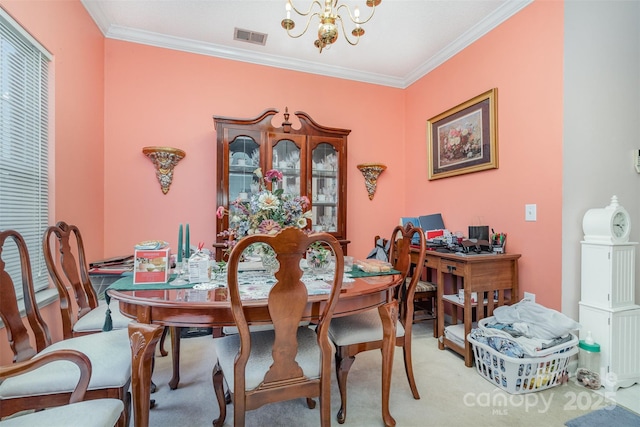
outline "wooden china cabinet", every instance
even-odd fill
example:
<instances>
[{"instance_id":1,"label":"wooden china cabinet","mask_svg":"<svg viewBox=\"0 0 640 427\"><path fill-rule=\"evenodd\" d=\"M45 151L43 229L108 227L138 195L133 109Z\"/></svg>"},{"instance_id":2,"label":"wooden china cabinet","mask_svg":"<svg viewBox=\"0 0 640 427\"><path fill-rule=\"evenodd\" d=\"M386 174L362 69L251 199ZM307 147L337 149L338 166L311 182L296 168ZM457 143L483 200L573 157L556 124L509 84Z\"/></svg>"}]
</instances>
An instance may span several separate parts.
<instances>
[{"instance_id":1,"label":"wooden china cabinet","mask_svg":"<svg viewBox=\"0 0 640 427\"><path fill-rule=\"evenodd\" d=\"M311 203L312 219L307 226L311 230L329 232L340 241L346 254L346 217L347 213L346 198L347 184L346 180L347 140L350 130L326 127L318 124L305 113L299 111L294 113L300 122L300 129L295 129L289 119L289 110L285 108L284 119L280 127L274 127L273 121L278 109L268 109L255 118L244 119L214 116L214 122L217 135L217 206L229 207L231 202L238 198L247 199L258 190L258 180L253 171L260 166L264 173L272 168L283 172L283 181L277 185L286 192L296 195L306 195ZM215 244L217 260L221 258L224 247L224 239L218 236ZM229 217L225 216L217 221L217 233L227 229Z\"/></svg>"}]
</instances>

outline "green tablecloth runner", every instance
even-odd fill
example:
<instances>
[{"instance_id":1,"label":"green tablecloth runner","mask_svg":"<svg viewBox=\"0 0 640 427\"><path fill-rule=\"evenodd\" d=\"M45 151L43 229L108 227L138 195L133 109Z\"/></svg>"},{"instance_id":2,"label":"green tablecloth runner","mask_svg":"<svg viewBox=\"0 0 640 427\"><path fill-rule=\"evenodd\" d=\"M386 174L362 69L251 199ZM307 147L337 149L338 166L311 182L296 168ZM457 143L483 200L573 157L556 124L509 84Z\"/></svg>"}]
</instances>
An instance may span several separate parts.
<instances>
[{"instance_id":1,"label":"green tablecloth runner","mask_svg":"<svg viewBox=\"0 0 640 427\"><path fill-rule=\"evenodd\" d=\"M163 283L134 284L133 283L133 276L124 276L113 283L106 290L117 290L121 291L140 290L155 290L178 289L192 289L194 284L190 283L182 285L171 285L171 282L176 278L176 274L171 274L169 278L169 282ZM109 296L105 293L105 297Z\"/></svg>"}]
</instances>

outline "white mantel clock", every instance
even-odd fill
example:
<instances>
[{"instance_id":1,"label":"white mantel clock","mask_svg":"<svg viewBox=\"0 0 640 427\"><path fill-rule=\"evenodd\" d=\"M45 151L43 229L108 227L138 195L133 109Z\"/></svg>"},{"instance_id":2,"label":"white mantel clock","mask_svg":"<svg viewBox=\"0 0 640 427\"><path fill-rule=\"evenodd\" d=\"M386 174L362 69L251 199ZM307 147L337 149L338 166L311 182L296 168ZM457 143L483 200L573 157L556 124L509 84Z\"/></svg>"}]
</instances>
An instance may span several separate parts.
<instances>
[{"instance_id":1,"label":"white mantel clock","mask_svg":"<svg viewBox=\"0 0 640 427\"><path fill-rule=\"evenodd\" d=\"M616 196L614 194L609 205L603 208L596 208L588 210L583 218L583 223L584 241L595 243L621 243L628 242L630 233L630 218L628 212L620 205Z\"/></svg>"},{"instance_id":2,"label":"white mantel clock","mask_svg":"<svg viewBox=\"0 0 640 427\"><path fill-rule=\"evenodd\" d=\"M583 218L583 229L581 277L581 299L579 304L580 322L582 326L580 335L584 337L589 330L601 347L601 377L603 385L610 387L614 390L620 387L626 387L640 381L640 345L627 337L640 337L640 306L635 304L635 251L638 243L629 241L631 223L629 214L618 202L617 196L613 196L609 205L603 208L588 209Z\"/></svg>"}]
</instances>

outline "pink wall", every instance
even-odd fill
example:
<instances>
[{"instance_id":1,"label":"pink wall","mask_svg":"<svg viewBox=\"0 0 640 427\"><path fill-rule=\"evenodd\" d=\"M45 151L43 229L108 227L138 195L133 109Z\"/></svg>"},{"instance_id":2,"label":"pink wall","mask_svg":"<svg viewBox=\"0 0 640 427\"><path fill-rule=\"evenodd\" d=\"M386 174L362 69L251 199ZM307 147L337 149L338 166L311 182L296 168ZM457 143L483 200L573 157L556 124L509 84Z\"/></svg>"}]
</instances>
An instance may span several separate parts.
<instances>
[{"instance_id":1,"label":"pink wall","mask_svg":"<svg viewBox=\"0 0 640 427\"><path fill-rule=\"evenodd\" d=\"M563 40L563 2L535 2L426 76L406 90L406 109L405 124L407 152L416 154L406 157L407 183L416 190L411 197L407 197L406 212L412 214L442 212L446 228L467 232L468 225L488 225L496 230L508 233L507 251L523 254L519 263L521 289L536 293L538 303L558 309L561 303L562 112ZM427 180L426 120L492 88L498 88L498 125L499 169L431 181ZM524 222L524 204L537 203L538 221Z\"/></svg>"},{"instance_id":2,"label":"pink wall","mask_svg":"<svg viewBox=\"0 0 640 427\"><path fill-rule=\"evenodd\" d=\"M402 90L296 72L112 40L106 40L105 100L105 206L105 256L130 253L135 242L148 239L163 239L177 247L177 232L179 223L190 223L192 245L202 240L209 248L215 240L215 181L216 137L212 116L255 117L269 107L307 112L318 124L352 130L348 142L348 237L352 241L348 253L364 258L373 245L373 235L380 233L389 233L401 214L404 198L401 187L405 180L404 129L404 94ZM142 147L154 145L176 147L185 150L186 156L174 169L173 182L166 196L161 192L152 163L142 154ZM384 162L389 167L380 179L374 201L369 201L363 178L356 165L365 162ZM284 118L277 116L279 126Z\"/></svg>"}]
</instances>

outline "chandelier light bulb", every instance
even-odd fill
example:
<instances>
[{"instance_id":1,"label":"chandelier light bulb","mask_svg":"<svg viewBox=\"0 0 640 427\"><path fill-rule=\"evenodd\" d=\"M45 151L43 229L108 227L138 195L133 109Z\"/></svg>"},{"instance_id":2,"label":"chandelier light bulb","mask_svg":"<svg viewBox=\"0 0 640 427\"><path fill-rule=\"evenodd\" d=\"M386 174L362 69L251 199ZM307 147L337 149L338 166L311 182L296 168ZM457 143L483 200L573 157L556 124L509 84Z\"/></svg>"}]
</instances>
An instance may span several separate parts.
<instances>
[{"instance_id":1,"label":"chandelier light bulb","mask_svg":"<svg viewBox=\"0 0 640 427\"><path fill-rule=\"evenodd\" d=\"M321 53L324 48L327 48L337 40L339 35L339 29L335 21L339 21L344 33L344 39L350 44L355 46L359 41L361 36L365 34L364 30L361 26L369 22L372 18L376 8L383 0L366 0L364 4L371 9L371 13L364 19L360 19L360 10L358 6L353 7L353 15L348 4L339 4L339 0L324 0L324 8L319 0L314 0L306 11L297 9L292 0L287 0L285 6L286 14L286 18L281 21L281 26L286 30L288 35L293 38L298 38L305 34L309 27L312 20L317 17L319 21L318 26L318 38L314 41L314 45ZM293 34L291 30L295 29L295 24L291 17L291 10L300 16L306 17L306 25L300 34ZM355 39L352 39L346 31L345 24L350 22L355 26L351 32Z\"/></svg>"}]
</instances>

